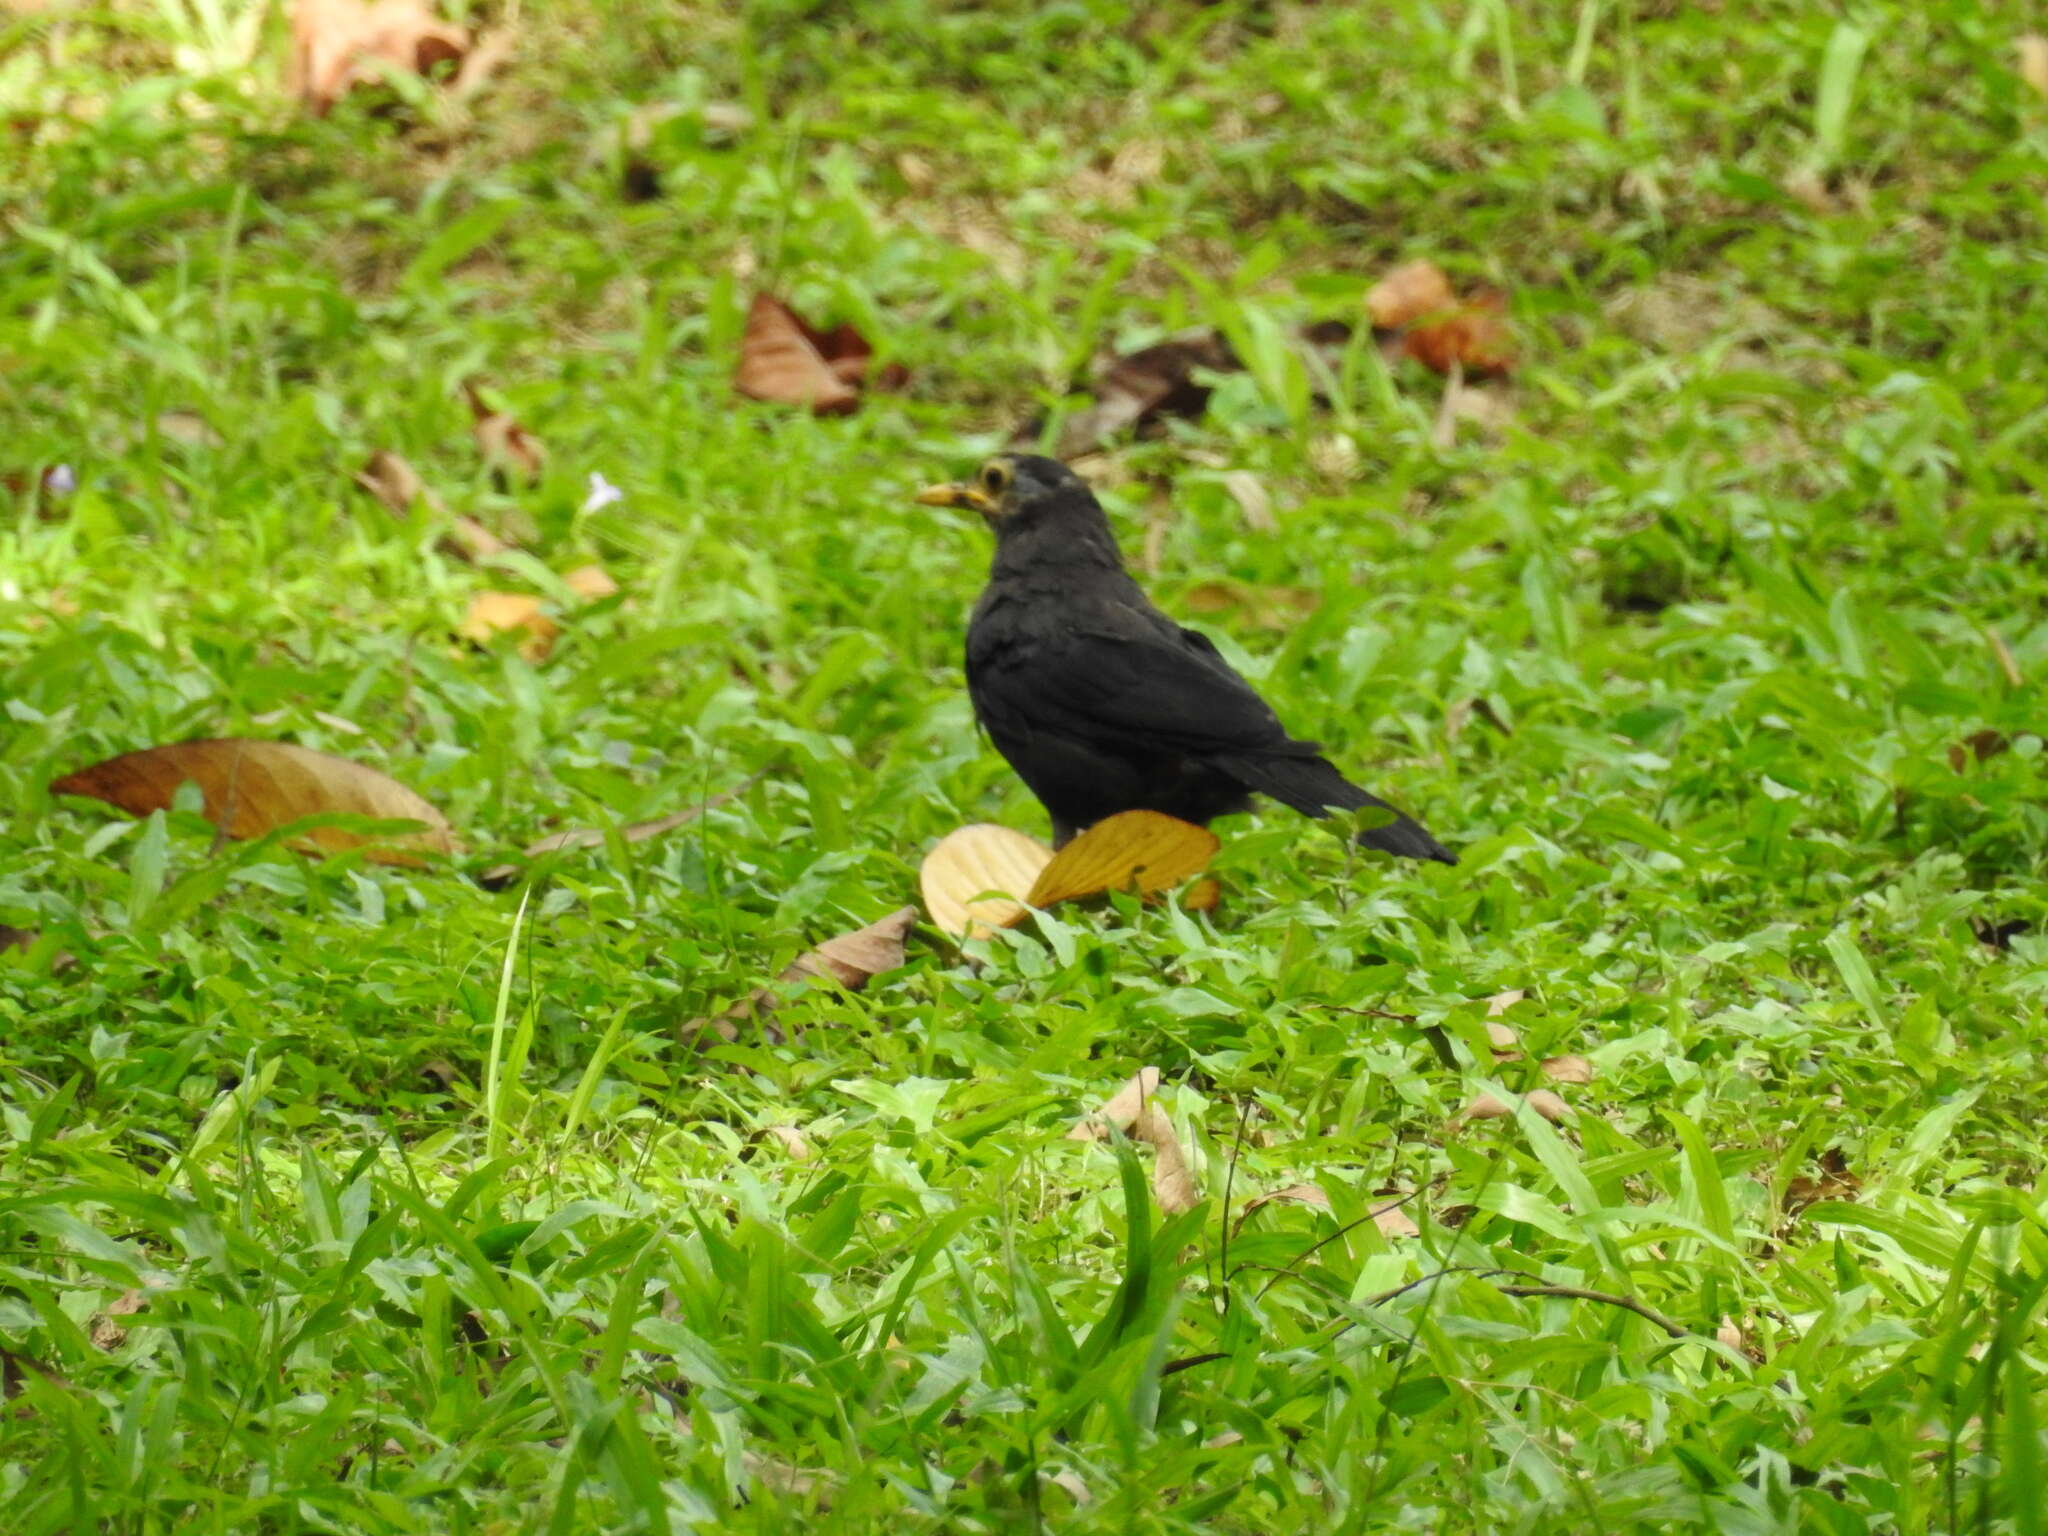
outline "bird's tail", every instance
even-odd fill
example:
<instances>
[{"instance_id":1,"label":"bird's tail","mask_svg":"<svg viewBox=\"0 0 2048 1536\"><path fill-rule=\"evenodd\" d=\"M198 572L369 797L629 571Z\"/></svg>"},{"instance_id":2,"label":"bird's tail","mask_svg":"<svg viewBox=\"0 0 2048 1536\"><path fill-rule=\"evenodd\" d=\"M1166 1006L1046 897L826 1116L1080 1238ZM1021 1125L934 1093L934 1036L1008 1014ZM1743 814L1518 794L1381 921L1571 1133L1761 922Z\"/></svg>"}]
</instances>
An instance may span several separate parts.
<instances>
[{"instance_id":1,"label":"bird's tail","mask_svg":"<svg viewBox=\"0 0 2048 1536\"><path fill-rule=\"evenodd\" d=\"M1393 813L1393 821L1362 830L1357 839L1360 844L1402 857L1455 865L1458 859L1414 820L1344 778L1336 768L1320 756L1305 754L1210 759L1212 764L1251 789L1262 792L1303 813L1321 819L1333 810L1348 811L1372 807Z\"/></svg>"}]
</instances>

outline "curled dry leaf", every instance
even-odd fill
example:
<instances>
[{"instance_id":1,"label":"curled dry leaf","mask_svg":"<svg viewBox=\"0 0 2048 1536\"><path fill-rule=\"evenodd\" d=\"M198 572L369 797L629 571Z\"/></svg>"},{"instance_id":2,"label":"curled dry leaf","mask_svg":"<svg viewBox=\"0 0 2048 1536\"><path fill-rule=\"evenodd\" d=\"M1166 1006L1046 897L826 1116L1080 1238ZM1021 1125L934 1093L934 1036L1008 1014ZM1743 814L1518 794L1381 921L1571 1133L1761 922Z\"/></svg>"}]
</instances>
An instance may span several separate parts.
<instances>
[{"instance_id":1,"label":"curled dry leaf","mask_svg":"<svg viewBox=\"0 0 2048 1536\"><path fill-rule=\"evenodd\" d=\"M1745 1348L1746 1340L1742 1330L1731 1317L1724 1315L1721 1319L1715 1334L1716 1340L1728 1348L1740 1351Z\"/></svg>"},{"instance_id":2,"label":"curled dry leaf","mask_svg":"<svg viewBox=\"0 0 2048 1536\"><path fill-rule=\"evenodd\" d=\"M1837 1147L1829 1147L1818 1159L1820 1172L1818 1177L1804 1174L1791 1178L1786 1185L1783 1198L1784 1213L1789 1217L1818 1202L1832 1200L1853 1201L1862 1189L1861 1179L1851 1171L1844 1153Z\"/></svg>"},{"instance_id":3,"label":"curled dry leaf","mask_svg":"<svg viewBox=\"0 0 2048 1536\"><path fill-rule=\"evenodd\" d=\"M1154 1153L1153 1193L1161 1211L1171 1216L1193 1208L1200 1197L1169 1116L1155 1104L1147 1103L1130 1129L1131 1139L1151 1145Z\"/></svg>"},{"instance_id":4,"label":"curled dry leaf","mask_svg":"<svg viewBox=\"0 0 2048 1536\"><path fill-rule=\"evenodd\" d=\"M1068 459L1090 451L1124 432L1139 429L1163 417L1193 418L1203 414L1213 389L1202 374L1236 372L1242 366L1228 342L1212 331L1179 336L1111 359L1095 376L1092 405L1062 420L1054 454ZM1012 442L1021 445L1038 441L1041 426L1035 422L1019 429Z\"/></svg>"},{"instance_id":5,"label":"curled dry leaf","mask_svg":"<svg viewBox=\"0 0 2048 1536\"><path fill-rule=\"evenodd\" d=\"M1436 264L1424 258L1404 263L1387 272L1368 292L1365 303L1370 321L1375 329L1398 330L1452 308L1455 303L1455 297L1448 278Z\"/></svg>"},{"instance_id":6,"label":"curled dry leaf","mask_svg":"<svg viewBox=\"0 0 2048 1536\"><path fill-rule=\"evenodd\" d=\"M1106 1139L1111 1128L1128 1133L1160 1085L1161 1075L1157 1067L1145 1066L1123 1084L1116 1093L1095 1112L1082 1118L1069 1131L1067 1139L1083 1141L1101 1141Z\"/></svg>"},{"instance_id":7,"label":"curled dry leaf","mask_svg":"<svg viewBox=\"0 0 2048 1536\"><path fill-rule=\"evenodd\" d=\"M781 973L781 980L827 979L853 990L860 990L873 976L899 967L904 963L906 937L918 919L918 908L907 906L856 931L829 939L799 958Z\"/></svg>"},{"instance_id":8,"label":"curled dry leaf","mask_svg":"<svg viewBox=\"0 0 2048 1536\"><path fill-rule=\"evenodd\" d=\"M827 332L813 327L782 302L766 294L757 294L751 303L741 344L734 385L740 394L763 402L807 406L819 415L848 414L857 407L863 386L884 390L901 386L907 375L895 365L869 380L874 349L855 327L844 323Z\"/></svg>"},{"instance_id":9,"label":"curled dry leaf","mask_svg":"<svg viewBox=\"0 0 2048 1536\"><path fill-rule=\"evenodd\" d=\"M2011 750L2012 742L2008 735L1989 729L1976 732L1948 748L1948 760L1953 770L1959 774L1963 773L1974 763L1981 763Z\"/></svg>"},{"instance_id":10,"label":"curled dry leaf","mask_svg":"<svg viewBox=\"0 0 2048 1536\"><path fill-rule=\"evenodd\" d=\"M1514 1108L1488 1092L1476 1097L1453 1117L1452 1125L1454 1129L1461 1124L1478 1120L1512 1117ZM1533 1111L1552 1122L1563 1121L1571 1112L1570 1107L1556 1093L1543 1089L1535 1089L1524 1095L1524 1100Z\"/></svg>"},{"instance_id":11,"label":"curled dry leaf","mask_svg":"<svg viewBox=\"0 0 2048 1536\"><path fill-rule=\"evenodd\" d=\"M366 857L381 862L417 864L421 852L452 853L455 843L447 821L433 805L385 774L352 761L283 742L228 737L170 744L123 754L52 781L50 792L100 799L138 817L169 808L180 784L191 780L201 790L205 815L227 838L255 838L311 816L341 814L424 824L421 831L375 836L331 826L311 829L294 843L320 853L364 848Z\"/></svg>"},{"instance_id":12,"label":"curled dry leaf","mask_svg":"<svg viewBox=\"0 0 2048 1536\"><path fill-rule=\"evenodd\" d=\"M134 1315L145 1308L146 1298L140 1290L129 1289L111 1301L104 1310L93 1317L89 1332L90 1343L104 1351L118 1347L126 1337L126 1326L117 1320Z\"/></svg>"},{"instance_id":13,"label":"curled dry leaf","mask_svg":"<svg viewBox=\"0 0 2048 1536\"><path fill-rule=\"evenodd\" d=\"M1025 900L1035 908L1109 891L1134 889L1146 894L1165 889L1201 872L1221 843L1209 830L1151 810L1124 811L1095 824L1063 847L1041 871Z\"/></svg>"},{"instance_id":14,"label":"curled dry leaf","mask_svg":"<svg viewBox=\"0 0 2048 1536\"><path fill-rule=\"evenodd\" d=\"M386 67L426 76L441 64L460 63L471 48L468 31L434 16L421 0L297 0L292 15L294 43L290 74L292 90L315 115L325 115L340 98L356 86L377 81Z\"/></svg>"},{"instance_id":15,"label":"curled dry leaf","mask_svg":"<svg viewBox=\"0 0 2048 1536\"><path fill-rule=\"evenodd\" d=\"M1516 1004L1526 999L1527 990L1518 988L1505 991L1492 995L1485 999L1488 1019L1500 1017Z\"/></svg>"},{"instance_id":16,"label":"curled dry leaf","mask_svg":"<svg viewBox=\"0 0 2048 1536\"><path fill-rule=\"evenodd\" d=\"M1540 1064L1540 1069L1544 1076L1554 1082L1569 1085L1586 1085L1594 1081L1594 1070L1589 1060L1583 1056L1567 1054L1544 1059Z\"/></svg>"},{"instance_id":17,"label":"curled dry leaf","mask_svg":"<svg viewBox=\"0 0 2048 1536\"><path fill-rule=\"evenodd\" d=\"M1029 891L1054 857L1050 848L1018 831L991 824L973 824L950 833L925 856L920 869L920 884L927 910L934 924L953 937L986 937L994 928L1010 926L1021 920L1029 909L1014 894Z\"/></svg>"},{"instance_id":18,"label":"curled dry leaf","mask_svg":"<svg viewBox=\"0 0 2048 1536\"><path fill-rule=\"evenodd\" d=\"M435 513L445 515L448 509L408 461L396 452L380 450L373 453L363 469L354 476L355 482L397 516L407 516L415 505L424 505Z\"/></svg>"},{"instance_id":19,"label":"curled dry leaf","mask_svg":"<svg viewBox=\"0 0 2048 1536\"><path fill-rule=\"evenodd\" d=\"M797 1128L785 1125L770 1125L763 1128L763 1134L778 1143L791 1160L800 1162L809 1160L815 1155L808 1142Z\"/></svg>"},{"instance_id":20,"label":"curled dry leaf","mask_svg":"<svg viewBox=\"0 0 2048 1536\"><path fill-rule=\"evenodd\" d=\"M531 595L486 590L475 594L457 632L461 637L480 645L488 645L500 635L513 634L519 635L519 653L526 661L538 663L550 654L561 628L544 610L541 599Z\"/></svg>"},{"instance_id":21,"label":"curled dry leaf","mask_svg":"<svg viewBox=\"0 0 2048 1536\"><path fill-rule=\"evenodd\" d=\"M547 455L543 444L510 414L493 409L484 399L476 382L466 380L462 387L473 416L473 435L483 460L498 474L508 481L530 485L538 482L544 472Z\"/></svg>"},{"instance_id":22,"label":"curled dry leaf","mask_svg":"<svg viewBox=\"0 0 2048 1536\"><path fill-rule=\"evenodd\" d=\"M619 836L629 845L645 842L694 821L706 812L727 803L759 782L764 774L755 772L736 786L711 796L700 803L659 818L619 828ZM522 852L522 857L529 860L566 849L601 846L606 840L606 830L598 828L578 828L549 834L529 844ZM485 869L478 882L493 890L510 881L520 872L518 864L504 863Z\"/></svg>"},{"instance_id":23,"label":"curled dry leaf","mask_svg":"<svg viewBox=\"0 0 2048 1536\"><path fill-rule=\"evenodd\" d=\"M1399 351L1437 372L1449 375L1455 366L1464 377L1474 379L1506 375L1513 367L1513 351L1505 317L1505 296L1483 289L1460 301L1444 273L1428 260L1415 260L1391 270L1367 295L1366 308L1376 330L1398 333Z\"/></svg>"}]
</instances>

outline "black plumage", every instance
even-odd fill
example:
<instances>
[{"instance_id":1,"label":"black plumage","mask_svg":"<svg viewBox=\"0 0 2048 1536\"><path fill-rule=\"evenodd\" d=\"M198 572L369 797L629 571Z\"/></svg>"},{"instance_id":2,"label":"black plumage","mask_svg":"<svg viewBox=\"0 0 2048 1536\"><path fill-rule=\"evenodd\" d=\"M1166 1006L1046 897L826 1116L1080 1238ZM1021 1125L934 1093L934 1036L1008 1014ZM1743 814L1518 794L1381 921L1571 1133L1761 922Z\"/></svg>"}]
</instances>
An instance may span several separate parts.
<instances>
[{"instance_id":1,"label":"black plumage","mask_svg":"<svg viewBox=\"0 0 2048 1536\"><path fill-rule=\"evenodd\" d=\"M1157 609L1127 573L1105 515L1088 486L1056 459L1006 454L989 462L972 485L934 487L919 498L928 504L970 507L982 513L997 537L991 576L970 620L966 650L967 681L977 718L998 749L1051 814L1056 845L1108 815L1135 808L1153 809L1194 823L1249 809L1255 791L1314 817L1369 807L1393 808L1351 783L1321 755L1320 745L1292 738L1267 704L1200 633L1180 627ZM1454 864L1457 859L1413 819L1395 812L1394 821L1361 832L1361 843L1400 856Z\"/></svg>"}]
</instances>

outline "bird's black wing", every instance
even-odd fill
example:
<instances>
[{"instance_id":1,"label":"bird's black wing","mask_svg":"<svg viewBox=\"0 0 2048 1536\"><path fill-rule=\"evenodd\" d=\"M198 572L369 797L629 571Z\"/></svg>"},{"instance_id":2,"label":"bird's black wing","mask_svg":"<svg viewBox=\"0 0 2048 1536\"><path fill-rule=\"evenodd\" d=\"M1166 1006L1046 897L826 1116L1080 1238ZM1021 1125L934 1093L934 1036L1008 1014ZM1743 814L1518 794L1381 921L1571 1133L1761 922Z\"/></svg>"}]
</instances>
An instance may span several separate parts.
<instances>
[{"instance_id":1,"label":"bird's black wing","mask_svg":"<svg viewBox=\"0 0 2048 1536\"><path fill-rule=\"evenodd\" d=\"M1025 627L1001 626L969 646L969 681L978 708L991 731L1026 737L1046 732L1112 752L1138 756L1171 753L1205 757L1243 753L1316 753L1315 744L1293 742L1272 710L1202 635L1176 627L1162 615L1110 598L1064 604L1061 612Z\"/></svg>"}]
</instances>

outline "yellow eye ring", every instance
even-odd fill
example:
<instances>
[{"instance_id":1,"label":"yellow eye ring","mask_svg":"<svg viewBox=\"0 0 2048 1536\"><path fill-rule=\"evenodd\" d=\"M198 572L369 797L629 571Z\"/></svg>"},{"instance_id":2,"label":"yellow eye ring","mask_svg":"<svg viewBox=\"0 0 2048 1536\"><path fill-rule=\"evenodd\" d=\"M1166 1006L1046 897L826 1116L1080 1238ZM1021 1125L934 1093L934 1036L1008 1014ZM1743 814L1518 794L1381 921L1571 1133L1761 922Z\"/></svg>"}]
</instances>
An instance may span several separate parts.
<instances>
[{"instance_id":1,"label":"yellow eye ring","mask_svg":"<svg viewBox=\"0 0 2048 1536\"><path fill-rule=\"evenodd\" d=\"M1000 495L1008 486L1010 479L1010 473L1007 466L1001 460L992 460L985 464L980 473L980 479L985 490L992 495Z\"/></svg>"}]
</instances>

